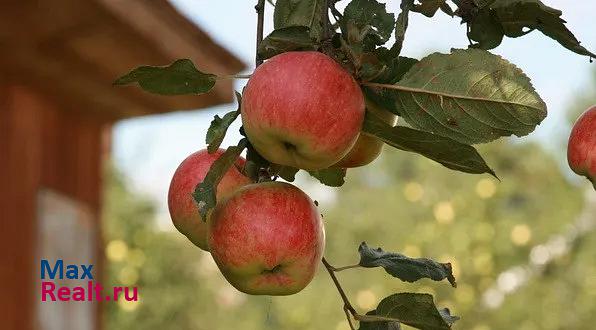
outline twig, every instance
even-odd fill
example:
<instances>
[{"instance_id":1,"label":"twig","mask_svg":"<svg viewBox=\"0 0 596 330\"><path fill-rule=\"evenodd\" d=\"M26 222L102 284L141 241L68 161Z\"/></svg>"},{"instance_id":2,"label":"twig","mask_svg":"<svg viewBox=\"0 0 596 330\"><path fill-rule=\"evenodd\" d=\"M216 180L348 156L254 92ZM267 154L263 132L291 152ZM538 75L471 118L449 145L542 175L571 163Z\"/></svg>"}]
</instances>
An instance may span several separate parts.
<instances>
[{"instance_id":1,"label":"twig","mask_svg":"<svg viewBox=\"0 0 596 330\"><path fill-rule=\"evenodd\" d=\"M325 258L322 258L322 262L325 266L337 289L341 297L344 304L344 308L349 311L349 313L353 315L353 316L357 315L357 313L353 306L351 304L336 276L334 272L335 268L330 265Z\"/></svg>"},{"instance_id":2,"label":"twig","mask_svg":"<svg viewBox=\"0 0 596 330\"><path fill-rule=\"evenodd\" d=\"M354 265L345 266L341 267L333 268L334 272L339 272L344 270L356 268L360 268L361 266L358 264L356 264Z\"/></svg>"},{"instance_id":3,"label":"twig","mask_svg":"<svg viewBox=\"0 0 596 330\"><path fill-rule=\"evenodd\" d=\"M344 306L344 312L346 316L347 320L351 330L356 330L356 329L352 321L352 318L348 309Z\"/></svg>"},{"instance_id":4,"label":"twig","mask_svg":"<svg viewBox=\"0 0 596 330\"><path fill-rule=\"evenodd\" d=\"M256 50L255 59L256 67L263 63L263 60L259 58L258 51L260 45L263 39L264 22L264 18L265 0L258 0L258 2L254 9L257 11L257 27L256 46Z\"/></svg>"}]
</instances>

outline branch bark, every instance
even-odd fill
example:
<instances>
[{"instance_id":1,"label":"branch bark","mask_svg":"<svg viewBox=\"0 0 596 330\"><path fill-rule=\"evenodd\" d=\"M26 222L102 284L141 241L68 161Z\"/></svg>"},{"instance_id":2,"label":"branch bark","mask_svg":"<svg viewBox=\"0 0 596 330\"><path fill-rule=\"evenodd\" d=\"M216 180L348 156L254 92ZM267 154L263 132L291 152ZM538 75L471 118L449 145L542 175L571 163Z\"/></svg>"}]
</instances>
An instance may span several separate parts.
<instances>
[{"instance_id":1,"label":"branch bark","mask_svg":"<svg viewBox=\"0 0 596 330\"><path fill-rule=\"evenodd\" d=\"M260 45L263 40L264 18L265 0L259 0L255 8L257 15L257 32L256 39L255 60L256 68L263 63L263 60L259 58L258 51Z\"/></svg>"}]
</instances>

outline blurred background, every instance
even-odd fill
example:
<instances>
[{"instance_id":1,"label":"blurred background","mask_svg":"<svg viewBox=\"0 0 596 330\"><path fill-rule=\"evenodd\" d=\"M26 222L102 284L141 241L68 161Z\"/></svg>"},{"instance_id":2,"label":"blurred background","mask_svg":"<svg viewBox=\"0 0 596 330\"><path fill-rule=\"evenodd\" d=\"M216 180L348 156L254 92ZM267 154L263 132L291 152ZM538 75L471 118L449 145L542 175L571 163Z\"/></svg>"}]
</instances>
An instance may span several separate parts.
<instances>
[{"instance_id":1,"label":"blurred background","mask_svg":"<svg viewBox=\"0 0 596 330\"><path fill-rule=\"evenodd\" d=\"M250 73L254 66L255 15L252 3L197 0L140 0L40 1L26 0L0 3L0 182L0 283L4 297L0 302L1 329L349 329L336 291L323 269L303 292L289 297L253 297L238 292L225 282L209 254L201 251L175 231L167 213L166 194L173 171L187 155L204 147L205 134L213 115L234 110L233 89L240 90L245 82L220 81L212 94L196 97L159 98L132 88L112 88L111 81L139 64L164 65L177 58L191 58L200 70L221 74ZM383 297L401 291L432 293L438 305L461 317L455 329L593 329L596 319L596 196L587 180L573 176L566 164L566 140L573 120L590 105L596 103L596 67L585 58L573 54L536 31L521 39L507 40L495 51L526 71L549 107L549 116L530 137L501 140L478 148L501 179L456 173L419 156L386 148L381 157L367 168L349 170L346 185L340 189L326 188L301 175L296 183L320 203L327 231L326 257L337 267L358 262L357 248L361 241L413 257L422 256L453 264L459 287L428 281L408 285L386 275L381 269L352 269L338 274L355 307L363 313L374 308ZM139 302L82 303L40 303L39 260L46 258L94 265L95 278L105 286L139 286ZM448 52L451 47L467 47L464 25L444 15L432 20L413 14L403 54L418 59L433 51ZM596 12L596 2L577 4L562 0L545 0L546 4L562 10L569 27L588 49L596 49L596 26L587 13ZM237 142L239 123L230 129L223 146ZM266 8L266 32L271 30L272 6ZM390 1L388 11L398 12L398 1Z\"/></svg>"}]
</instances>

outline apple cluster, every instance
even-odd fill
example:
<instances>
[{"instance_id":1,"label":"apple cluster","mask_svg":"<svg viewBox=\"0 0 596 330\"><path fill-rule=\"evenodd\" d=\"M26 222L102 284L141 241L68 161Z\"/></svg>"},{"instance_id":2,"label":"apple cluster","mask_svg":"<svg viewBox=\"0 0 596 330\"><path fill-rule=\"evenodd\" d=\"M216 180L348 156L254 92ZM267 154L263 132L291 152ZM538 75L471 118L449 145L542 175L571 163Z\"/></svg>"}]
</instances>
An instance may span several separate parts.
<instances>
[{"instance_id":1,"label":"apple cluster","mask_svg":"<svg viewBox=\"0 0 596 330\"><path fill-rule=\"evenodd\" d=\"M221 149L211 154L205 149L192 154L180 164L172 179L168 196L169 211L175 227L199 248L210 252L225 278L237 289L248 294L287 295L299 292L311 281L321 260L325 244L324 227L315 203L300 189L289 183L272 181L254 183L244 172L245 159L240 156L218 184L216 194L217 206L208 213L206 223L201 220L196 203L192 196L196 186L204 180L212 164L225 152ZM244 91L241 106L241 115L244 131L251 144L258 153L273 164L308 170L355 167L368 164L380 154L383 143L375 138L361 133L365 112L370 111L389 123L395 124L396 116L365 101L359 86L352 76L331 58L320 52L285 52L272 58L255 70Z\"/></svg>"}]
</instances>

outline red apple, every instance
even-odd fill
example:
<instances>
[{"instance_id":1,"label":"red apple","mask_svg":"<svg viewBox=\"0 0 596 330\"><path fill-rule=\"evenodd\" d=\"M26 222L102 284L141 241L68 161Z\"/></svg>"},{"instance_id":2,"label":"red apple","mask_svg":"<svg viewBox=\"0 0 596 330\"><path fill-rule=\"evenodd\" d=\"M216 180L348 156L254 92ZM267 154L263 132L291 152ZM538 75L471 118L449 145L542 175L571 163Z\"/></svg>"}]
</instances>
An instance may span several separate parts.
<instances>
[{"instance_id":1,"label":"red apple","mask_svg":"<svg viewBox=\"0 0 596 330\"><path fill-rule=\"evenodd\" d=\"M363 121L365 108L363 95L357 83L350 74L331 58L321 53L309 51L310 52L288 52L275 56L257 68L248 82L243 94L241 112L243 127L250 141L257 151L270 162L310 170L328 168L345 156L357 140Z\"/></svg>"},{"instance_id":2,"label":"red apple","mask_svg":"<svg viewBox=\"0 0 596 330\"><path fill-rule=\"evenodd\" d=\"M362 132L361 133L356 143L346 156L345 156L337 163L332 167L350 168L363 166L369 164L379 156L385 143L375 137ZM394 114L382 108L374 102L367 99L366 102L366 110L377 116L390 125L393 126L397 123L397 116Z\"/></svg>"},{"instance_id":3,"label":"red apple","mask_svg":"<svg viewBox=\"0 0 596 330\"><path fill-rule=\"evenodd\" d=\"M199 214L198 206L192 196L196 185L203 181L212 163L216 160L223 154L224 150L219 148L215 153L211 154L205 149L194 153L187 157L179 166L175 172L169 187L168 200L168 204L170 215L174 225L178 231L185 235L195 245L204 250L208 251L207 236L207 225L202 220ZM251 183L250 179L242 174L238 169L244 166L245 161L241 156L237 161L235 166L229 169L219 184L217 188L216 196L218 201L230 195L240 187Z\"/></svg>"},{"instance_id":4,"label":"red apple","mask_svg":"<svg viewBox=\"0 0 596 330\"><path fill-rule=\"evenodd\" d=\"M224 276L234 287L243 292L255 295L289 295L301 291L312 279L321 260L325 244L324 228L318 211L312 200L300 189L290 184L281 182L268 182L248 185L241 188L230 197L217 205L209 220L209 244L213 258Z\"/></svg>"},{"instance_id":5,"label":"red apple","mask_svg":"<svg viewBox=\"0 0 596 330\"><path fill-rule=\"evenodd\" d=\"M596 190L596 105L590 108L577 120L572 129L568 144L567 156L569 165L574 172L580 175L586 176L593 184Z\"/></svg>"}]
</instances>

